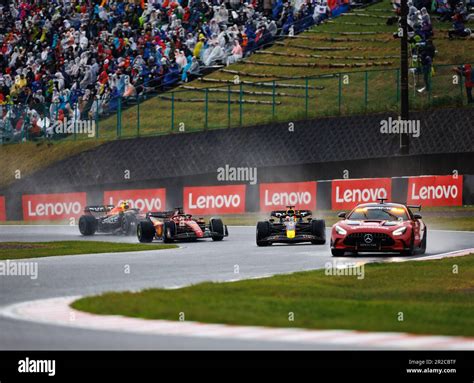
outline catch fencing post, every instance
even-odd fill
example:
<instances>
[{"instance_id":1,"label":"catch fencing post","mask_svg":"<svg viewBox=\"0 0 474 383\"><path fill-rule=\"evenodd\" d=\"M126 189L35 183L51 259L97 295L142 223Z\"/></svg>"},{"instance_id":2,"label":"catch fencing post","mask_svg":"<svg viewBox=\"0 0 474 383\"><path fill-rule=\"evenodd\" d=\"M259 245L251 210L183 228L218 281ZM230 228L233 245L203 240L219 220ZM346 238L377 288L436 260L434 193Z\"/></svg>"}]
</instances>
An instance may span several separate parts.
<instances>
[{"instance_id":1,"label":"catch fencing post","mask_svg":"<svg viewBox=\"0 0 474 383\"><path fill-rule=\"evenodd\" d=\"M309 80L307 76L305 79L305 113L306 119L308 116L308 110L309 106L308 104L309 96L308 91L309 93Z\"/></svg>"},{"instance_id":2,"label":"catch fencing post","mask_svg":"<svg viewBox=\"0 0 474 383\"><path fill-rule=\"evenodd\" d=\"M400 74L400 70L398 67L396 70L397 81L396 86L396 101L397 105L399 104L400 100L400 78L401 78Z\"/></svg>"},{"instance_id":3,"label":"catch fencing post","mask_svg":"<svg viewBox=\"0 0 474 383\"><path fill-rule=\"evenodd\" d=\"M137 137L141 136L140 135L140 95L137 95Z\"/></svg>"},{"instance_id":4,"label":"catch fencing post","mask_svg":"<svg viewBox=\"0 0 474 383\"><path fill-rule=\"evenodd\" d=\"M172 92L171 109L171 132L175 131L174 130L174 116L175 98L175 94L176 93Z\"/></svg>"},{"instance_id":5,"label":"catch fencing post","mask_svg":"<svg viewBox=\"0 0 474 383\"><path fill-rule=\"evenodd\" d=\"M95 113L96 125L96 139L100 138L99 137L99 101L100 100L96 99L96 109Z\"/></svg>"},{"instance_id":6,"label":"catch fencing post","mask_svg":"<svg viewBox=\"0 0 474 383\"><path fill-rule=\"evenodd\" d=\"M365 103L365 110L367 110L368 104L368 71L365 71L365 95L364 99Z\"/></svg>"},{"instance_id":7,"label":"catch fencing post","mask_svg":"<svg viewBox=\"0 0 474 383\"><path fill-rule=\"evenodd\" d=\"M121 112L122 106L122 102L121 97L118 97L118 104L117 123L117 138L121 138L122 122L122 110Z\"/></svg>"},{"instance_id":8,"label":"catch fencing post","mask_svg":"<svg viewBox=\"0 0 474 383\"><path fill-rule=\"evenodd\" d=\"M342 102L342 73L339 73L339 85L338 98L338 102L339 114L341 114Z\"/></svg>"},{"instance_id":9,"label":"catch fencing post","mask_svg":"<svg viewBox=\"0 0 474 383\"><path fill-rule=\"evenodd\" d=\"M209 129L208 128L208 95L209 91L207 87L205 90L205 130Z\"/></svg>"},{"instance_id":10,"label":"catch fencing post","mask_svg":"<svg viewBox=\"0 0 474 383\"><path fill-rule=\"evenodd\" d=\"M273 80L272 85L272 117L275 117L276 109L276 102L275 95L276 97L275 90L275 80Z\"/></svg>"},{"instance_id":11,"label":"catch fencing post","mask_svg":"<svg viewBox=\"0 0 474 383\"><path fill-rule=\"evenodd\" d=\"M239 106L240 110L239 109L240 117L239 126L242 127L243 121L243 89L242 82L240 82L239 102Z\"/></svg>"},{"instance_id":12,"label":"catch fencing post","mask_svg":"<svg viewBox=\"0 0 474 383\"><path fill-rule=\"evenodd\" d=\"M231 125L231 87L232 86L228 85L228 89L227 100L228 106L227 110L228 118L228 126L230 129Z\"/></svg>"}]
</instances>

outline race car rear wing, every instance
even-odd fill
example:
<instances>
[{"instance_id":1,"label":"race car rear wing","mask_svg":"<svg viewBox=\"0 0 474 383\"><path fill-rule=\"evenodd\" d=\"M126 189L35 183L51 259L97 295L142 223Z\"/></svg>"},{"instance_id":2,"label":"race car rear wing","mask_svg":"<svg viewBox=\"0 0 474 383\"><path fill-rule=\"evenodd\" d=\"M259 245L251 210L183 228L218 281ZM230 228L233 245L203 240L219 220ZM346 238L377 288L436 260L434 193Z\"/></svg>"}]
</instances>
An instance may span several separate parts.
<instances>
[{"instance_id":1,"label":"race car rear wing","mask_svg":"<svg viewBox=\"0 0 474 383\"><path fill-rule=\"evenodd\" d=\"M165 219L173 217L175 215L175 211L163 211L159 212L149 212L147 213L147 217L151 217L156 218Z\"/></svg>"},{"instance_id":2,"label":"race car rear wing","mask_svg":"<svg viewBox=\"0 0 474 383\"><path fill-rule=\"evenodd\" d=\"M113 205L97 205L93 206L86 206L84 209L84 213L106 213L112 210L115 206Z\"/></svg>"},{"instance_id":3,"label":"race car rear wing","mask_svg":"<svg viewBox=\"0 0 474 383\"><path fill-rule=\"evenodd\" d=\"M310 210L295 210L295 214L293 214L297 217L301 217L304 218L312 215L312 211ZM272 211L270 215L273 217L279 218L288 216L288 212L285 210L275 210L277 211Z\"/></svg>"},{"instance_id":4,"label":"race car rear wing","mask_svg":"<svg viewBox=\"0 0 474 383\"><path fill-rule=\"evenodd\" d=\"M416 209L420 211L421 211L422 206L421 204L419 205L408 205L406 206L410 209Z\"/></svg>"}]
</instances>

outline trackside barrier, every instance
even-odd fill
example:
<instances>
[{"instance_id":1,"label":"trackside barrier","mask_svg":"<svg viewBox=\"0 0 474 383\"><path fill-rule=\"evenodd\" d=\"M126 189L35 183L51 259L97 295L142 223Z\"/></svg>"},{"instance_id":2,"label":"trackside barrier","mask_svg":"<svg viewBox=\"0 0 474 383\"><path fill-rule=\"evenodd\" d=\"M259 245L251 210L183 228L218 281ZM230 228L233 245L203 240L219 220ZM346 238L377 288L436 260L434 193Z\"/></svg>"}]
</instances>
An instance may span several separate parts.
<instances>
[{"instance_id":1,"label":"trackside barrier","mask_svg":"<svg viewBox=\"0 0 474 383\"><path fill-rule=\"evenodd\" d=\"M407 177L345 179L313 181L263 183L252 185L242 183L238 184L199 186L182 186L178 183L171 187L138 188L125 190L121 189L100 191L41 194L25 194L10 203L16 203L18 211L22 211L22 219L26 221L56 220L75 219L81 215L85 206L93 204L117 204L127 199L133 207L146 211L166 210L178 206L183 206L186 211L196 215L225 214L243 214L247 212L266 212L279 209L289 205L316 210L347 210L359 203L373 202L382 197L394 202L413 204L420 204L425 207L458 206L474 204L474 175L451 175L411 176ZM10 201L4 196L0 196L0 221L19 219L6 214L6 203Z\"/></svg>"}]
</instances>

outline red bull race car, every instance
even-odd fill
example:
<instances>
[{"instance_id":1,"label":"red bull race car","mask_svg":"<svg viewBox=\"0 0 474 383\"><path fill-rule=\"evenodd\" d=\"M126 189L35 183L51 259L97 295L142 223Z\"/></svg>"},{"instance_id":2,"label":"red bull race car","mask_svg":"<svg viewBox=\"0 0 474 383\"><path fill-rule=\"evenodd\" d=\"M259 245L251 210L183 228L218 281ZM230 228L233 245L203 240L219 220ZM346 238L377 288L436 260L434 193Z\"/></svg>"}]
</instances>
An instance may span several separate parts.
<instances>
[{"instance_id":1,"label":"red bull race car","mask_svg":"<svg viewBox=\"0 0 474 383\"><path fill-rule=\"evenodd\" d=\"M326 228L324 220L319 220L311 218L312 212L309 210L295 210L295 206L288 206L286 210L271 211L271 218L267 221L262 221L257 223L256 234L256 242L258 246L268 246L274 243L295 243L308 242L320 245L325 244L326 240Z\"/></svg>"},{"instance_id":2,"label":"red bull race car","mask_svg":"<svg viewBox=\"0 0 474 383\"><path fill-rule=\"evenodd\" d=\"M184 213L183 208L177 208L173 211L155 212L147 213L144 219L137 224L137 236L139 241L143 243L147 243L151 242L155 239L161 240L165 243L171 243L175 241L193 241L205 238L212 238L213 241L221 241L224 237L228 236L228 230L220 218L211 218L207 225L202 218L194 219L192 215Z\"/></svg>"},{"instance_id":3,"label":"red bull race car","mask_svg":"<svg viewBox=\"0 0 474 383\"><path fill-rule=\"evenodd\" d=\"M135 235L137 224L145 216L137 209L131 209L129 201L123 201L119 206L109 205L87 206L84 210L84 215L79 218L79 231L84 236L91 236L96 233L104 233L126 235Z\"/></svg>"},{"instance_id":4,"label":"red bull race car","mask_svg":"<svg viewBox=\"0 0 474 383\"><path fill-rule=\"evenodd\" d=\"M378 203L372 203L360 204L347 214L341 211L338 216L342 219L332 227L330 247L333 256L342 256L347 252L355 253L362 252L396 252L407 256L425 253L427 244L427 228L420 214L411 212L413 208L421 211L421 206L407 205L395 203L386 203L384 198Z\"/></svg>"}]
</instances>

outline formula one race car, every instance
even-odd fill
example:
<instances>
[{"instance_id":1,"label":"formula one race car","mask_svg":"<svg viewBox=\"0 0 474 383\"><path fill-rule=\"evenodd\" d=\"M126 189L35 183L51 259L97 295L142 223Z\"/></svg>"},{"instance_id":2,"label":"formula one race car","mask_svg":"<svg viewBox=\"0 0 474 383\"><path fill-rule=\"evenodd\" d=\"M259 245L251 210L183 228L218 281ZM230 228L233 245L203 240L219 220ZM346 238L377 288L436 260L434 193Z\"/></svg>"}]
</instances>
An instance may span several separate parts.
<instances>
[{"instance_id":1,"label":"formula one race car","mask_svg":"<svg viewBox=\"0 0 474 383\"><path fill-rule=\"evenodd\" d=\"M196 220L189 214L185 214L182 208L177 208L173 211L155 212L147 213L145 219L139 222L137 228L137 236L139 241L143 243L151 242L155 239L162 239L164 243L171 243L175 241L193 241L204 238L212 238L213 241L221 241L224 237L228 236L228 230L220 218L211 218L207 225L202 218Z\"/></svg>"},{"instance_id":2,"label":"formula one race car","mask_svg":"<svg viewBox=\"0 0 474 383\"><path fill-rule=\"evenodd\" d=\"M257 223L256 240L257 246L268 246L274 243L289 243L310 242L313 244L325 244L326 240L325 228L325 221L311 218L312 212L309 210L295 210L294 206L288 206L287 210L273 211L270 213L272 218L267 221L262 221Z\"/></svg>"},{"instance_id":3,"label":"formula one race car","mask_svg":"<svg viewBox=\"0 0 474 383\"><path fill-rule=\"evenodd\" d=\"M135 235L137 223L145 217L138 209L130 208L130 205L126 200L118 206L109 205L95 206L87 206L84 210L84 215L79 218L79 229L81 234L85 236L90 236L96 233L106 233L126 235Z\"/></svg>"},{"instance_id":4,"label":"formula one race car","mask_svg":"<svg viewBox=\"0 0 474 383\"><path fill-rule=\"evenodd\" d=\"M420 214L414 214L411 209L421 210L421 206L406 205L395 203L386 203L384 198L378 203L369 203L358 205L348 214L341 212L338 216L343 219L333 226L331 237L331 251L333 256L343 256L346 251L354 253L361 252L398 252L403 255L424 254L427 246L427 229Z\"/></svg>"}]
</instances>

